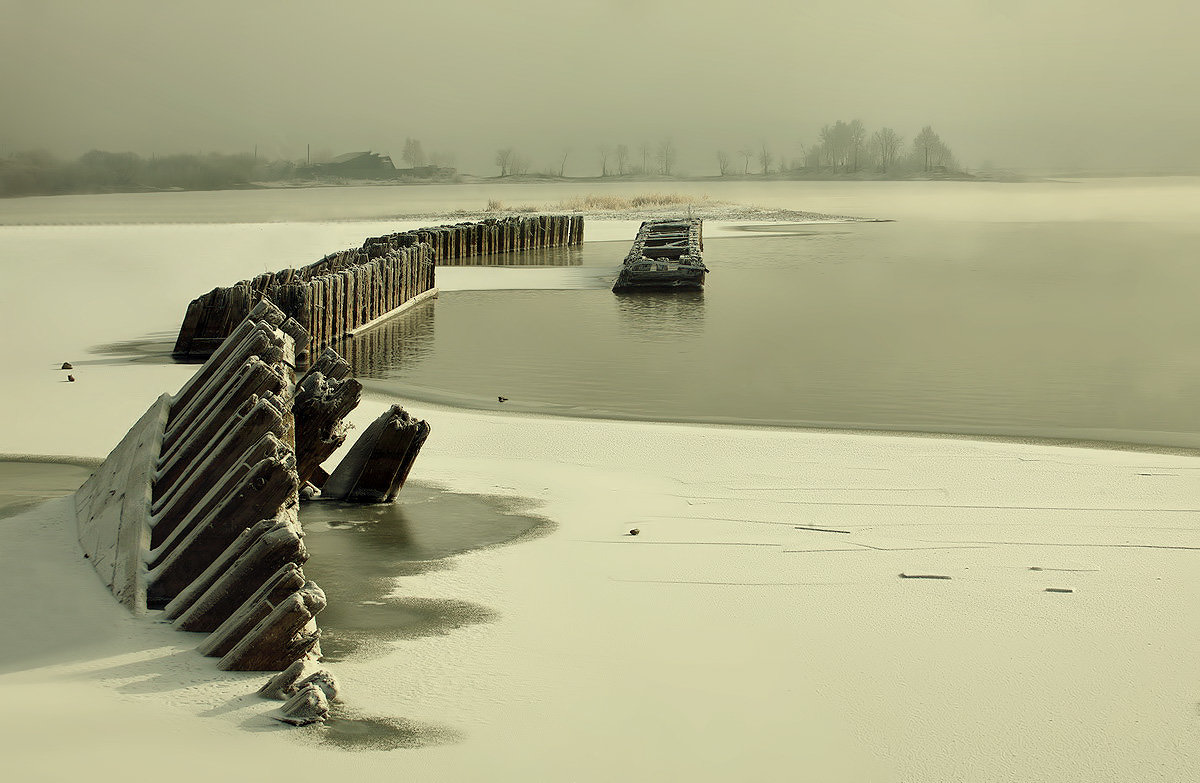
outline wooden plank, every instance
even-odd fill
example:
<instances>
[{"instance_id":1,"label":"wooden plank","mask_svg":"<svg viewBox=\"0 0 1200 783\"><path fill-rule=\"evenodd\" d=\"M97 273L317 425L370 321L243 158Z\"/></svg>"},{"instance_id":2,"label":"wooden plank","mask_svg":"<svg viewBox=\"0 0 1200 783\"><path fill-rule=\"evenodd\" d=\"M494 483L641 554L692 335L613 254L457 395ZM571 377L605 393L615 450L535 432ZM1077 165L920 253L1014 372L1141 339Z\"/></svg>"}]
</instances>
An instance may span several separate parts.
<instances>
[{"instance_id":1,"label":"wooden plank","mask_svg":"<svg viewBox=\"0 0 1200 783\"><path fill-rule=\"evenodd\" d=\"M308 556L300 536L298 523L288 520L281 520L252 544L194 603L175 620L175 626L181 630L211 632L217 628L280 569L289 564L302 565Z\"/></svg>"},{"instance_id":2,"label":"wooden plank","mask_svg":"<svg viewBox=\"0 0 1200 783\"><path fill-rule=\"evenodd\" d=\"M298 387L293 409L296 421L296 448L298 481L302 484L310 481L315 471L346 439L345 417L359 404L363 385L354 378L337 379L310 372L302 380Z\"/></svg>"},{"instance_id":3,"label":"wooden plank","mask_svg":"<svg viewBox=\"0 0 1200 783\"><path fill-rule=\"evenodd\" d=\"M395 498L429 432L429 424L412 417L398 405L394 405L369 425L332 473L322 489L324 495L331 498L362 502L390 502Z\"/></svg>"},{"instance_id":4,"label":"wooden plank","mask_svg":"<svg viewBox=\"0 0 1200 783\"><path fill-rule=\"evenodd\" d=\"M305 628L326 605L325 595L315 583L307 582L305 586L281 602L226 654L218 664L218 668L225 670L252 671L280 671L314 647L319 635L314 632L306 632Z\"/></svg>"},{"instance_id":5,"label":"wooden plank","mask_svg":"<svg viewBox=\"0 0 1200 783\"><path fill-rule=\"evenodd\" d=\"M160 557L176 545L179 538L227 500L227 495L264 460L282 460L291 456L291 447L272 432L266 432L258 440L246 442L235 440L232 445L232 458L223 458L219 466L221 470L192 483L202 494L198 498L189 495L188 504L170 507L152 519L152 556ZM259 518L275 516L272 512Z\"/></svg>"},{"instance_id":6,"label":"wooden plank","mask_svg":"<svg viewBox=\"0 0 1200 783\"><path fill-rule=\"evenodd\" d=\"M294 457L289 454L286 459L277 457L265 459L254 466L231 488L222 487L219 498L203 516L191 516L177 527L176 535L151 552L148 597L151 604L165 606L195 579L235 540L242 530L260 520L274 517L286 501L298 494L299 485L296 477Z\"/></svg>"},{"instance_id":7,"label":"wooden plank","mask_svg":"<svg viewBox=\"0 0 1200 783\"><path fill-rule=\"evenodd\" d=\"M257 355L249 355L245 362L227 377L214 377L209 390L197 396L181 415L172 418L164 437L163 450L168 458L172 457L181 444L185 444L198 433L209 432L227 419L253 395L263 397L269 394L283 394L287 387L287 379L280 364L270 364L259 359Z\"/></svg>"},{"instance_id":8,"label":"wooden plank","mask_svg":"<svg viewBox=\"0 0 1200 783\"><path fill-rule=\"evenodd\" d=\"M197 579L192 582L182 591L163 609L162 618L166 620L174 620L187 609L246 551L264 534L279 522L275 520L262 520L251 527L245 528L218 558L213 561Z\"/></svg>"},{"instance_id":9,"label":"wooden plank","mask_svg":"<svg viewBox=\"0 0 1200 783\"><path fill-rule=\"evenodd\" d=\"M226 337L220 348L205 361L198 372L189 379L175 396L171 404L176 407L188 404L195 393L202 389L212 373L216 372L228 359L228 355L237 350L242 344L242 340L259 328L260 322L265 321L272 325L281 324L285 318L284 314L268 302L256 306L247 320L237 325L234 331Z\"/></svg>"},{"instance_id":10,"label":"wooden plank","mask_svg":"<svg viewBox=\"0 0 1200 783\"><path fill-rule=\"evenodd\" d=\"M285 563L272 575L202 642L198 649L202 655L214 657L224 656L260 622L268 616L276 605L303 587L306 581L300 566L294 563Z\"/></svg>"},{"instance_id":11,"label":"wooden plank","mask_svg":"<svg viewBox=\"0 0 1200 783\"><path fill-rule=\"evenodd\" d=\"M268 401L256 399L244 416L225 418L226 425L217 437L207 440L196 439L195 450L183 453L171 464L169 473L164 474L155 484L155 502L152 507L156 522L156 535L161 528L169 532L172 527L169 520L179 520L200 504L214 482L234 470L235 465L243 461L251 444L262 444L258 452L275 451L275 444L286 438L285 413ZM162 541L165 532L157 538Z\"/></svg>"},{"instance_id":12,"label":"wooden plank","mask_svg":"<svg viewBox=\"0 0 1200 783\"><path fill-rule=\"evenodd\" d=\"M75 494L79 542L100 577L119 602L136 614L146 610L146 582L143 558L148 542L152 480L170 403L170 395L162 395L134 425L97 470Z\"/></svg>"}]
</instances>

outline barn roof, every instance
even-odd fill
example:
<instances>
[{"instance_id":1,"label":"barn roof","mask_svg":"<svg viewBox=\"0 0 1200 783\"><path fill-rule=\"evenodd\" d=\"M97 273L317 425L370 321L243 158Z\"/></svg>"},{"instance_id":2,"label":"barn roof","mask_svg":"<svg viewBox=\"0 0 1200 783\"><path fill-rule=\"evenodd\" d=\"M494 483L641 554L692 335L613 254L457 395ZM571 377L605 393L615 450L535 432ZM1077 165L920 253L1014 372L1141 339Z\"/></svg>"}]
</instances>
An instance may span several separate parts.
<instances>
[{"instance_id":1,"label":"barn roof","mask_svg":"<svg viewBox=\"0 0 1200 783\"><path fill-rule=\"evenodd\" d=\"M371 156L374 154L369 151L364 151L362 152L356 152L346 153L335 157L329 162L339 164L349 162L365 156Z\"/></svg>"}]
</instances>

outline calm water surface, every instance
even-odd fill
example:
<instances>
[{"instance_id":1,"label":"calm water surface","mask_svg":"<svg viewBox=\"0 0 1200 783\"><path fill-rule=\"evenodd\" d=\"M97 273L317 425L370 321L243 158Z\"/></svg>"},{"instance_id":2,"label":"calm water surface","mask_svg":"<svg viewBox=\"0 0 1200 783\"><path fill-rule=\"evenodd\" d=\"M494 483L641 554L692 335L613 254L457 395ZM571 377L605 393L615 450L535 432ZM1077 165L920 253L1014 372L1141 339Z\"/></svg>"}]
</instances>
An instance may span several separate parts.
<instances>
[{"instance_id":1,"label":"calm water surface","mask_svg":"<svg viewBox=\"0 0 1200 783\"><path fill-rule=\"evenodd\" d=\"M608 290L627 245L603 242L585 246L581 267L572 270L558 290L456 290L348 347L360 375L372 390L484 408L500 406L548 413L647 419L837 427L1118 441L1200 447L1200 311L1192 304L1200 283L1200 232L1195 225L1127 222L915 222L791 227L787 234L708 240L704 259L712 271L703 293L617 296ZM497 269L487 276L488 287L504 275Z\"/></svg>"},{"instance_id":2,"label":"calm water surface","mask_svg":"<svg viewBox=\"0 0 1200 783\"><path fill-rule=\"evenodd\" d=\"M1200 282L1200 177L1035 183L643 183L331 188L304 190L0 199L0 254L6 282L40 286L26 259L98 270L79 291L61 291L47 307L68 308L101 340L129 346L149 335L172 335L188 299L215 285L313 259L401 224L387 216L480 207L489 199L546 205L586 192L624 194L668 190L773 207L897 219L894 223L749 228L708 239L705 260L713 271L702 295L614 296L608 288L632 235L618 242L590 241L624 234L591 221L584 250L528 268L441 269L442 297L345 347L370 389L394 396L570 415L1096 439L1200 448L1198 319L1194 298ZM156 292L139 311L144 333L96 309L109 282L118 295L137 279ZM122 361L100 350L104 362Z\"/></svg>"}]
</instances>

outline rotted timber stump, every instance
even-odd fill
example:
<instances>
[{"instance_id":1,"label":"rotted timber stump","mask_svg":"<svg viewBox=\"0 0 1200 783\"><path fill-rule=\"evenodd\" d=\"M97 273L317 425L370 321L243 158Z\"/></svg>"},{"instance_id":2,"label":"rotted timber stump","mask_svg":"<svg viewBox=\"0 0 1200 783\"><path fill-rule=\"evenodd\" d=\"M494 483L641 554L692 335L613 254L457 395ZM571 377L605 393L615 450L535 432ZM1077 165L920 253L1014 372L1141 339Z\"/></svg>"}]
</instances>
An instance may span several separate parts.
<instances>
[{"instance_id":1,"label":"rotted timber stump","mask_svg":"<svg viewBox=\"0 0 1200 783\"><path fill-rule=\"evenodd\" d=\"M327 480L321 492L326 497L366 503L392 502L403 487L413 464L430 431L429 423L414 418L397 405L393 406L366 429Z\"/></svg>"}]
</instances>

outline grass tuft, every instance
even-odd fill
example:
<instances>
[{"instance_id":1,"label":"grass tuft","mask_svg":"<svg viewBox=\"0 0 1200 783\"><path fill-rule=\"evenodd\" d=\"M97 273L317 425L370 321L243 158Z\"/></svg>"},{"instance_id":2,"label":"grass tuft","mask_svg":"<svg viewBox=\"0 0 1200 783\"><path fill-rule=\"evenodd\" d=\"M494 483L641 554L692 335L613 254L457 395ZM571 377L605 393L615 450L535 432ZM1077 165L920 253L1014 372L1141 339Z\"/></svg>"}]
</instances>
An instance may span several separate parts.
<instances>
[{"instance_id":1,"label":"grass tuft","mask_svg":"<svg viewBox=\"0 0 1200 783\"><path fill-rule=\"evenodd\" d=\"M535 213L540 210L534 205L525 205L507 206L501 201L497 199L489 199L485 211L490 212L525 213Z\"/></svg>"},{"instance_id":2,"label":"grass tuft","mask_svg":"<svg viewBox=\"0 0 1200 783\"><path fill-rule=\"evenodd\" d=\"M590 194L561 201L553 206L557 209L572 210L576 211L595 210L618 211L639 209L649 206L671 206L682 205L691 206L710 203L709 195L696 196L672 193L647 193L628 197L608 195Z\"/></svg>"}]
</instances>

